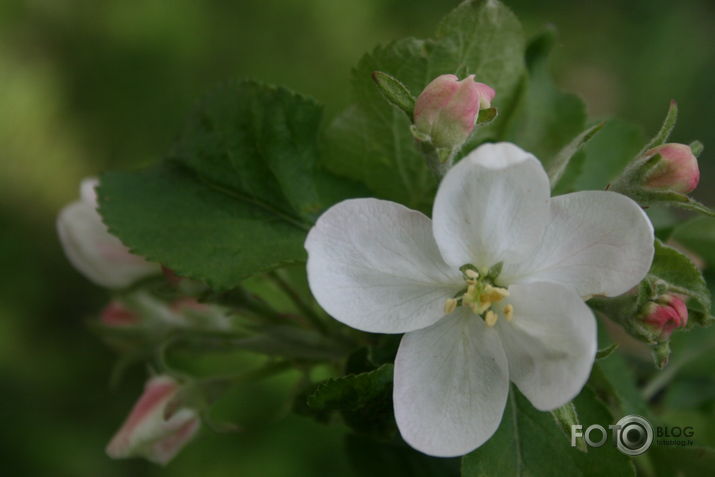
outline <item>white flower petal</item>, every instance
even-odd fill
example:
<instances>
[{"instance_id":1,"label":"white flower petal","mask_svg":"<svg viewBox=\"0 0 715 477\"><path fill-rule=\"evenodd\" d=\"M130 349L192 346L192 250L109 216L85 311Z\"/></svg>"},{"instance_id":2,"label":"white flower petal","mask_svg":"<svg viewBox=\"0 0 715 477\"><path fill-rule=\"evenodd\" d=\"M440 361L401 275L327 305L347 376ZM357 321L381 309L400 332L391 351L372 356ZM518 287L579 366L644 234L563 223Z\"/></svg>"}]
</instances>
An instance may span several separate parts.
<instances>
[{"instance_id":1,"label":"white flower petal","mask_svg":"<svg viewBox=\"0 0 715 477\"><path fill-rule=\"evenodd\" d=\"M469 262L478 266L490 266L502 260L514 261L524 259L538 242L548 221L550 188L547 176L538 160L528 153L509 143L483 144L463 159L448 172L441 184L435 200L433 215L435 238L446 261L457 268Z\"/></svg>"},{"instance_id":2,"label":"white flower petal","mask_svg":"<svg viewBox=\"0 0 715 477\"><path fill-rule=\"evenodd\" d=\"M463 308L459 309L429 328L406 334L402 339L395 362L393 399L397 424L405 441L417 450L430 455L445 457L463 455L478 447L491 437L500 424L508 393L508 367L502 345L495 329L486 327L482 319Z\"/></svg>"},{"instance_id":3,"label":"white flower petal","mask_svg":"<svg viewBox=\"0 0 715 477\"><path fill-rule=\"evenodd\" d=\"M83 179L80 185L80 195L81 201L95 208L97 208L98 205L96 187L97 188L99 184L99 180L95 177L89 177L84 179Z\"/></svg>"},{"instance_id":4,"label":"white flower petal","mask_svg":"<svg viewBox=\"0 0 715 477\"><path fill-rule=\"evenodd\" d=\"M509 286L510 295L506 302L513 306L513 318L510 322L501 317L496 324L508 359L510 378L538 410L551 410L566 404L578 394L588 379L594 361L597 345L596 322L592 312L579 296L571 289L553 283L529 283Z\"/></svg>"},{"instance_id":5,"label":"white flower petal","mask_svg":"<svg viewBox=\"0 0 715 477\"><path fill-rule=\"evenodd\" d=\"M74 267L89 279L99 285L111 288L124 288L140 278L160 273L160 267L130 253L126 247L115 237L110 234L97 212L94 204L83 201L77 201L65 207L58 216L57 227L59 237L66 255ZM92 190L83 184L81 193L85 196Z\"/></svg>"},{"instance_id":6,"label":"white flower petal","mask_svg":"<svg viewBox=\"0 0 715 477\"><path fill-rule=\"evenodd\" d=\"M576 290L580 296L600 295L611 296L620 295L639 283L650 269L654 251L652 225L643 211L634 201L618 193L603 191L583 191L556 197L551 200L551 221L538 248L529 259L521 263L505 263L501 278L504 283L537 282L545 281L558 283Z\"/></svg>"},{"instance_id":7,"label":"white flower petal","mask_svg":"<svg viewBox=\"0 0 715 477\"><path fill-rule=\"evenodd\" d=\"M392 202L373 199L354 199L341 202L324 213L310 232L305 245L309 255L307 266L309 283L312 293L323 308L336 319L354 328L370 332L399 333L423 328L432 324L444 315L443 308L445 300L464 287L460 272L447 266L441 257L432 235L431 220L423 214Z\"/></svg>"}]
</instances>

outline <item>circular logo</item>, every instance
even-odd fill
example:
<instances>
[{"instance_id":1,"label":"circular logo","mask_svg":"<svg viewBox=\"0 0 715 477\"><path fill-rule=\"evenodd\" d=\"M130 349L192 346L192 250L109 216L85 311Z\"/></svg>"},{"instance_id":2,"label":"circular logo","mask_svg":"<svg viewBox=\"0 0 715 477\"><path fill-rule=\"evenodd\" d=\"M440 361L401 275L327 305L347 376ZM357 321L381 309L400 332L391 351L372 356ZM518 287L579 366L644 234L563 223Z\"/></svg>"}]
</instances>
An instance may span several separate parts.
<instances>
[{"instance_id":1,"label":"circular logo","mask_svg":"<svg viewBox=\"0 0 715 477\"><path fill-rule=\"evenodd\" d=\"M647 420L640 416L633 415L629 415L624 417L617 422L616 445L619 450L626 455L635 456L642 454L651 446L653 439L653 431L651 426Z\"/></svg>"}]
</instances>

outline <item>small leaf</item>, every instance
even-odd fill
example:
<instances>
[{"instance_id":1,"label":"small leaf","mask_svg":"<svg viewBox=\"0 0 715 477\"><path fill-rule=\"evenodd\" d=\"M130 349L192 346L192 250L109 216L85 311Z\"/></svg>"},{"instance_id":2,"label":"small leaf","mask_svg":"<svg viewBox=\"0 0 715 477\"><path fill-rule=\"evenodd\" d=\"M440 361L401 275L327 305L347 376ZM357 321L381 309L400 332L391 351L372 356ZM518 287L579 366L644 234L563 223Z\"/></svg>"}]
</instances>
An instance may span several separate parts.
<instances>
[{"instance_id":1,"label":"small leaf","mask_svg":"<svg viewBox=\"0 0 715 477\"><path fill-rule=\"evenodd\" d=\"M668 139L677 122L678 110L677 102L675 100L671 100L667 114L659 131L644 147L636 157L641 157L649 150L665 143Z\"/></svg>"},{"instance_id":2,"label":"small leaf","mask_svg":"<svg viewBox=\"0 0 715 477\"><path fill-rule=\"evenodd\" d=\"M655 248L655 254L649 277L664 281L670 291L690 297L699 306L695 306L692 302L688 300L689 317L690 315L689 326L694 322L703 325L709 324L713 318L710 314L711 304L710 292L701 273L687 257L675 249L664 244L656 239Z\"/></svg>"},{"instance_id":3,"label":"small leaf","mask_svg":"<svg viewBox=\"0 0 715 477\"><path fill-rule=\"evenodd\" d=\"M693 154L696 158L700 156L704 149L702 142L698 141L694 141L688 146L690 147Z\"/></svg>"},{"instance_id":4,"label":"small leaf","mask_svg":"<svg viewBox=\"0 0 715 477\"><path fill-rule=\"evenodd\" d=\"M568 165L573 158L589 140L603 128L606 122L600 122L590 127L577 136L556 155L549 167L548 174L552 188L554 189L563 175Z\"/></svg>"},{"instance_id":5,"label":"small leaf","mask_svg":"<svg viewBox=\"0 0 715 477\"><path fill-rule=\"evenodd\" d=\"M609 357L612 353L618 349L618 345L619 344L615 343L602 349L598 350L596 356L596 360L600 360Z\"/></svg>"},{"instance_id":6,"label":"small leaf","mask_svg":"<svg viewBox=\"0 0 715 477\"><path fill-rule=\"evenodd\" d=\"M392 104L403 110L410 118L413 113L415 103L415 99L406 86L397 79L386 73L379 71L374 71L371 76L387 100Z\"/></svg>"},{"instance_id":7,"label":"small leaf","mask_svg":"<svg viewBox=\"0 0 715 477\"><path fill-rule=\"evenodd\" d=\"M497 117L498 113L496 108L489 108L485 109L481 109L478 115L477 124L482 125L487 124L491 122Z\"/></svg>"}]
</instances>

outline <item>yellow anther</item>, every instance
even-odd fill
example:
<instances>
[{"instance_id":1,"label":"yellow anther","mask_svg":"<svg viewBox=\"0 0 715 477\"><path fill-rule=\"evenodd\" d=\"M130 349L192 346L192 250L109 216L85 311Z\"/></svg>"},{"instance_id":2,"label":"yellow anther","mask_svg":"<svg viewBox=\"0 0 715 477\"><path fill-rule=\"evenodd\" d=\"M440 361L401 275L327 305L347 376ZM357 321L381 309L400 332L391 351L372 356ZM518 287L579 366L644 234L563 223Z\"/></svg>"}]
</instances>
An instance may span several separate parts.
<instances>
[{"instance_id":1,"label":"yellow anther","mask_svg":"<svg viewBox=\"0 0 715 477\"><path fill-rule=\"evenodd\" d=\"M482 296L482 301L488 301L494 303L501 301L505 297L509 296L508 290L504 288L496 287L487 284L484 289Z\"/></svg>"},{"instance_id":2,"label":"yellow anther","mask_svg":"<svg viewBox=\"0 0 715 477\"><path fill-rule=\"evenodd\" d=\"M497 315L494 311L490 310L486 312L484 319L487 327L492 327L496 324L498 316Z\"/></svg>"},{"instance_id":3,"label":"yellow anther","mask_svg":"<svg viewBox=\"0 0 715 477\"><path fill-rule=\"evenodd\" d=\"M464 272L468 279L473 280L474 280L478 279L480 275L479 274L478 272L472 269L468 269Z\"/></svg>"},{"instance_id":4,"label":"yellow anther","mask_svg":"<svg viewBox=\"0 0 715 477\"><path fill-rule=\"evenodd\" d=\"M514 310L512 305L511 304L507 304L503 309L504 316L507 321L512 321L513 317L513 314Z\"/></svg>"},{"instance_id":5,"label":"yellow anther","mask_svg":"<svg viewBox=\"0 0 715 477\"><path fill-rule=\"evenodd\" d=\"M448 314L452 312L456 309L458 302L458 300L454 298L450 298L445 301L444 307L444 311L447 315Z\"/></svg>"}]
</instances>

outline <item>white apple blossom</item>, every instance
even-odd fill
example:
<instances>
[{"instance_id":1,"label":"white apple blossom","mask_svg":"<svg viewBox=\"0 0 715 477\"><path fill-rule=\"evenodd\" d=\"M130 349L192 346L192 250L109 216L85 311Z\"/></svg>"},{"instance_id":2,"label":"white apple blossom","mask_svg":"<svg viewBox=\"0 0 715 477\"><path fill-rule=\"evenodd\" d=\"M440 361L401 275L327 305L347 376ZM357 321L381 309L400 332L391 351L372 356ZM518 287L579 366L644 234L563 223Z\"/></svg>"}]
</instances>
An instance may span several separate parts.
<instances>
[{"instance_id":1,"label":"white apple blossom","mask_svg":"<svg viewBox=\"0 0 715 477\"><path fill-rule=\"evenodd\" d=\"M583 299L593 295L616 296L637 285L650 268L654 251L652 225L638 205L623 195L605 191L583 191L551 198L548 178L538 159L512 144L501 143L480 146L451 169L441 183L434 204L433 219L396 203L373 199L355 199L338 203L323 214L307 238L309 283L316 300L336 319L359 330L381 333L404 333L395 362L393 394L396 420L403 438L416 449L434 456L458 456L478 448L495 432L501 420L511 380L539 410L553 410L577 396L589 376L597 347L595 318Z\"/></svg>"},{"instance_id":2,"label":"white apple blossom","mask_svg":"<svg viewBox=\"0 0 715 477\"><path fill-rule=\"evenodd\" d=\"M97 211L97 199L95 190L99 182L96 178L87 178L82 181L80 188L80 200L73 202L62 209L57 218L57 229L65 254L74 267L89 279L99 285L110 288L122 288L141 278L154 274L158 274L161 270L158 264L148 262L142 258L132 254L117 238L110 234Z\"/></svg>"}]
</instances>

